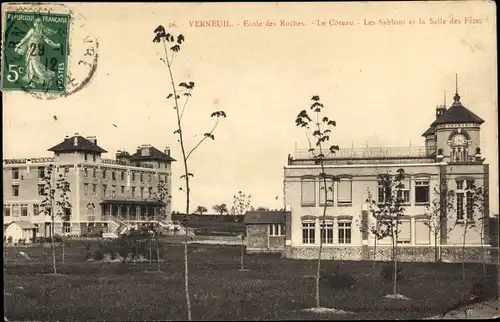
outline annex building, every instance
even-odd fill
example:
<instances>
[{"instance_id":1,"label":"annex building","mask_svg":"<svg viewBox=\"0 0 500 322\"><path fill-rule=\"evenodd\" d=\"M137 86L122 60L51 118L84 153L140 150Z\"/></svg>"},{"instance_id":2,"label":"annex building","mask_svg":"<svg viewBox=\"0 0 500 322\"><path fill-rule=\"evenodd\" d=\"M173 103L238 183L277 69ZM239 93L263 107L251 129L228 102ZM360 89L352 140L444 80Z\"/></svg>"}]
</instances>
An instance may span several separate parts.
<instances>
[{"instance_id":1,"label":"annex building","mask_svg":"<svg viewBox=\"0 0 500 322\"><path fill-rule=\"evenodd\" d=\"M398 246L398 258L402 261L435 261L436 242L439 244L439 257L443 260L460 260L466 220L475 220L475 228L468 227L465 238L466 258L479 260L489 255L488 220L483 221L483 226L478 220L481 216L475 213L466 190L473 183L488 190L489 180L489 166L481 156L480 129L484 121L463 105L458 90L450 107L441 105L436 108L435 118L423 134L425 145L393 148L342 148L324 162L326 175L335 176L341 180L327 183L334 186L329 192L325 227L321 220L325 203L323 180L318 178L321 170L308 150L297 150L295 156L289 156L288 163L284 168L284 194L285 210L283 216L284 229L279 232L284 238L284 252L287 258L308 259L317 258L321 237L323 242L323 259L361 260L373 259L376 246L376 260L391 259L392 243L390 237L378 240L375 246L375 236L360 227L370 227L375 219L370 215L366 201L369 190L375 200L384 201L383 190L378 181L378 175L387 172L395 174L399 168L404 169L406 177L402 194L406 211L399 227ZM447 192L440 190L445 179L447 188L455 192L453 211L443 210L439 217L445 218L437 234L426 224L430 221L427 208L436 197L435 189L442 194ZM488 197L483 203L485 216L489 216ZM277 235L270 227L269 234Z\"/></svg>"},{"instance_id":2,"label":"annex building","mask_svg":"<svg viewBox=\"0 0 500 322\"><path fill-rule=\"evenodd\" d=\"M55 181L61 175L70 183L69 200L72 206L69 221L62 221L60 217L55 216L54 234L74 235L78 236L102 233L118 232L125 224L138 223L154 220L166 224L171 222L171 205L169 200L159 200L156 194L159 186L171 192L171 163L175 160L171 157L169 147L162 151L150 145L140 145L132 155L124 150L118 150L115 159L106 159L101 156L108 151L98 145L97 137L84 137L77 133L72 136L66 136L63 141L47 150L54 154L50 157L11 159L3 160L3 190L4 208L3 213L4 225L14 222L34 226L36 236L51 236L51 216L42 211L41 203L46 198L44 180L49 166L53 164L52 182L55 187ZM56 191L56 199L61 194Z\"/></svg>"}]
</instances>

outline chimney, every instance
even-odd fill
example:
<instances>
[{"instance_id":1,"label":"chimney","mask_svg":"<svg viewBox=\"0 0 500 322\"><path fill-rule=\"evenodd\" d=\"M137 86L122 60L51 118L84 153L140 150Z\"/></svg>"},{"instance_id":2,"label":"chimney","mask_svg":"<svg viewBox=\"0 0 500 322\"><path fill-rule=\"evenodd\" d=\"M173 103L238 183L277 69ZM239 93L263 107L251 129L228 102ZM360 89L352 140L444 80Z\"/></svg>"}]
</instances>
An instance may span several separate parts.
<instances>
[{"instance_id":1,"label":"chimney","mask_svg":"<svg viewBox=\"0 0 500 322\"><path fill-rule=\"evenodd\" d=\"M87 139L96 145L97 145L97 140L96 136L88 136Z\"/></svg>"},{"instance_id":2,"label":"chimney","mask_svg":"<svg viewBox=\"0 0 500 322\"><path fill-rule=\"evenodd\" d=\"M70 138L70 136L66 135L64 139L65 140L71 139Z\"/></svg>"},{"instance_id":3,"label":"chimney","mask_svg":"<svg viewBox=\"0 0 500 322\"><path fill-rule=\"evenodd\" d=\"M167 154L169 157L170 155L170 148L169 147L165 147L165 152L164 150L165 154Z\"/></svg>"}]
</instances>

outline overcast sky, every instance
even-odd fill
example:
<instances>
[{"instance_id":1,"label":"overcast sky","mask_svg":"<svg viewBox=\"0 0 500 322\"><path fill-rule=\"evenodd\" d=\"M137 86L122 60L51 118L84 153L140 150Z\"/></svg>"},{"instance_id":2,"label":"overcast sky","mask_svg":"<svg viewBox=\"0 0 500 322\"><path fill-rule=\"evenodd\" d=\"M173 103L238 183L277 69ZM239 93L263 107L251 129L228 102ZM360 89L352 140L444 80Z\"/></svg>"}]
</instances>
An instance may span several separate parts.
<instances>
[{"instance_id":1,"label":"overcast sky","mask_svg":"<svg viewBox=\"0 0 500 322\"><path fill-rule=\"evenodd\" d=\"M188 145L192 147L211 126L210 113L215 110L224 110L227 114L215 132L215 141L207 140L192 157L189 171L194 173L192 192L193 206L202 205L210 209L216 203L232 204L232 196L239 190L252 195L252 206L282 207L283 168L295 145L305 148L306 140L303 132L294 123L296 114L308 106L312 95L320 95L329 117L338 121L331 140L341 147L392 146L425 145L421 135L435 118L435 106L443 103L443 92L447 89L447 104L451 103L455 88L455 73L459 74L459 91L464 105L486 121L481 128L482 152L491 166L491 211L498 214L497 88L495 4L491 2L415 3L391 3L188 4L67 4L70 9L86 18L73 26L72 55L84 55L82 35L92 35L100 41L97 72L88 86L71 96L50 101L36 99L24 93L5 93L3 102L4 124L3 130L4 158L51 155L46 150L75 132L87 136L96 135L100 146L109 151L107 157L112 159L119 148L133 152L140 144L151 144L161 149L169 145L174 158L181 159L172 104L165 98L171 91L166 67L160 61L162 46L152 42L154 29L160 24L176 23L177 27L169 30L185 35L186 40L174 62L175 82L194 81L196 85L184 118ZM179 178L183 169L180 161L173 165L173 210L184 209L184 195L176 189L183 183ZM304 22L306 27L244 27L244 19L249 21ZM190 27L190 22L209 19L229 20L233 28ZM380 19L406 20L406 25L381 25ZM431 18L435 21L453 18L461 20L461 24L431 24ZM331 19L355 22L352 26L328 26ZM483 19L481 24L465 23L466 17ZM364 19L375 21L375 26L365 26ZM328 25L321 27L313 24L319 19ZM419 17L428 23L418 24Z\"/></svg>"}]
</instances>

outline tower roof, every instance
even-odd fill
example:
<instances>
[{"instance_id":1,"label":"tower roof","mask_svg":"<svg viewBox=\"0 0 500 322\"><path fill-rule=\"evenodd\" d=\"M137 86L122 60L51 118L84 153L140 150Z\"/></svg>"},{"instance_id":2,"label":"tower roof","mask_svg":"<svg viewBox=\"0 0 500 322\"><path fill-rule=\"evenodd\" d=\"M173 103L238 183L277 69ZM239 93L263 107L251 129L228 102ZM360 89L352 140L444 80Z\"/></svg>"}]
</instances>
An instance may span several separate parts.
<instances>
[{"instance_id":1,"label":"tower roof","mask_svg":"<svg viewBox=\"0 0 500 322\"><path fill-rule=\"evenodd\" d=\"M460 103L460 96L458 93L458 73L456 76L456 92L454 96L454 101L452 105L441 115L431 124L431 127L438 125L444 124L457 123L468 123L481 124L485 122L483 120L468 109Z\"/></svg>"},{"instance_id":2,"label":"tower roof","mask_svg":"<svg viewBox=\"0 0 500 322\"><path fill-rule=\"evenodd\" d=\"M66 137L63 142L62 142L47 150L49 151L61 153L59 152L73 152L78 151L85 152L102 153L106 153L107 151L97 145L93 142L79 135L75 135L72 137Z\"/></svg>"},{"instance_id":3,"label":"tower roof","mask_svg":"<svg viewBox=\"0 0 500 322\"><path fill-rule=\"evenodd\" d=\"M431 135L435 133L435 127L431 126L421 135L424 137Z\"/></svg>"}]
</instances>

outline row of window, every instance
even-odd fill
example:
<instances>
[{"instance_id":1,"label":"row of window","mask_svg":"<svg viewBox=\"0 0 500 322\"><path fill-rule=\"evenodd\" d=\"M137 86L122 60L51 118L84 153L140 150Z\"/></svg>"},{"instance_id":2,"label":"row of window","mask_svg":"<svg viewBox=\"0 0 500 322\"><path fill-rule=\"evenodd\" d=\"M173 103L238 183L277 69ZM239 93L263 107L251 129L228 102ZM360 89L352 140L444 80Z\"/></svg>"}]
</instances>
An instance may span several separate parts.
<instances>
[{"instance_id":1,"label":"row of window","mask_svg":"<svg viewBox=\"0 0 500 322\"><path fill-rule=\"evenodd\" d=\"M316 206L316 179L312 178L304 178L301 183L302 185L302 193L301 202L303 206ZM350 205L352 202L352 183L350 179L342 179L336 184L337 200L337 205ZM327 205L333 205L334 193L334 181L330 179L326 179L326 187L323 180L319 180L320 189L319 198L320 205L325 205L325 201ZM326 201L325 198L325 190L326 192Z\"/></svg>"},{"instance_id":2,"label":"row of window","mask_svg":"<svg viewBox=\"0 0 500 322\"><path fill-rule=\"evenodd\" d=\"M313 221L302 221L302 244L316 244L316 223ZM337 244L350 244L352 236L352 222L348 221L343 222L338 222ZM334 225L333 221L327 221L324 226L321 222L320 227L321 242L325 244L333 244L334 242L333 231L334 233Z\"/></svg>"},{"instance_id":3,"label":"row of window","mask_svg":"<svg viewBox=\"0 0 500 322\"><path fill-rule=\"evenodd\" d=\"M3 215L6 217L12 216L15 217L27 217L28 215L28 209L29 209L28 205L15 205L9 206L7 204L4 208ZM44 213L44 212L40 205L36 204L33 204L33 216L45 215L50 216L51 214L51 209L46 209L47 213ZM65 209L66 215L70 217L71 215L71 209L69 208L70 209Z\"/></svg>"},{"instance_id":4,"label":"row of window","mask_svg":"<svg viewBox=\"0 0 500 322\"><path fill-rule=\"evenodd\" d=\"M119 172L120 180L125 180L126 171L111 171L111 180L117 180L117 172ZM12 168L12 179L17 181L20 177L20 168ZM38 167L38 178L42 180L45 176L45 167ZM84 167L84 177L89 178L89 168ZM107 169L102 169L102 178L107 180ZM93 167L92 172L92 177L97 179L97 169ZM64 167L64 175L68 177L69 171L69 167ZM136 182L136 172L132 172L131 180ZM143 173L139 173L139 181L144 182ZM165 175L161 174L160 173L159 178L160 181L165 181ZM148 182L152 182L152 174L148 172Z\"/></svg>"}]
</instances>

